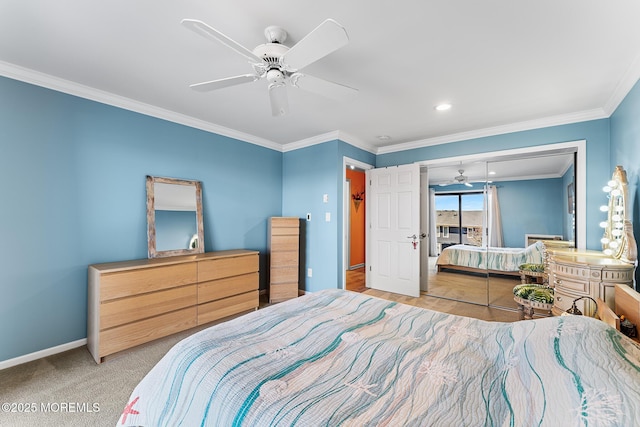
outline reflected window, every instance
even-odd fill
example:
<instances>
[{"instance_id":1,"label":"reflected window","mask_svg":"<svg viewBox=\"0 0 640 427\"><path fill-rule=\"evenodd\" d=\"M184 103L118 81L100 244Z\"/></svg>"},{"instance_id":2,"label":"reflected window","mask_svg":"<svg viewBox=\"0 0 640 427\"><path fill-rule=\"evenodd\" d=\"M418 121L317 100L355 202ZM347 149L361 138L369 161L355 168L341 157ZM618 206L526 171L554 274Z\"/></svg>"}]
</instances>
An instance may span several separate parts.
<instances>
[{"instance_id":1,"label":"reflected window","mask_svg":"<svg viewBox=\"0 0 640 427\"><path fill-rule=\"evenodd\" d=\"M449 246L457 244L464 244L476 246L482 246L482 236L484 232L483 225L483 217L484 195L482 191L476 192L442 193L435 196L436 220L436 228L438 231L438 247L440 250Z\"/></svg>"}]
</instances>

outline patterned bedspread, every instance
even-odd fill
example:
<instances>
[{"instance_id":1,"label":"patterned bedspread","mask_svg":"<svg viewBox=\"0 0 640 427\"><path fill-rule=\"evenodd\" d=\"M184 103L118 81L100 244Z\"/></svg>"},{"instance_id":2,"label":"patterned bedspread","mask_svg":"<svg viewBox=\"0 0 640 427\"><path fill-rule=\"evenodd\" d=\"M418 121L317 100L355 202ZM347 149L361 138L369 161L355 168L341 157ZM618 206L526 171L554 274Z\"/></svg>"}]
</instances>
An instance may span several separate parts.
<instances>
[{"instance_id":1,"label":"patterned bedspread","mask_svg":"<svg viewBox=\"0 0 640 427\"><path fill-rule=\"evenodd\" d=\"M486 269L499 271L512 272L518 271L521 264L542 264L544 259L544 244L540 241L525 248L512 248L482 247L467 245L455 245L444 248L437 260L437 265L452 265L468 267L484 270Z\"/></svg>"},{"instance_id":2,"label":"patterned bedspread","mask_svg":"<svg viewBox=\"0 0 640 427\"><path fill-rule=\"evenodd\" d=\"M495 426L633 426L640 420L640 348L601 321L581 316L566 316L507 323L488 322L436 312L345 291L327 290L280 303L196 333L174 346L135 388L117 425L134 426L291 426Z\"/></svg>"}]
</instances>

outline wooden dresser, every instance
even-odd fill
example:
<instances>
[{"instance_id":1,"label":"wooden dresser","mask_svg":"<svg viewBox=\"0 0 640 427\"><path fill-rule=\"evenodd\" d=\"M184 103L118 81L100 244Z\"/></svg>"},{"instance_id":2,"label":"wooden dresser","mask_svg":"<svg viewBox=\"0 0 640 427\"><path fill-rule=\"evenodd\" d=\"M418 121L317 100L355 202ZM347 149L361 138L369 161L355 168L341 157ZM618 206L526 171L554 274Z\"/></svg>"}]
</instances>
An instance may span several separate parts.
<instances>
[{"instance_id":1,"label":"wooden dresser","mask_svg":"<svg viewBox=\"0 0 640 427\"><path fill-rule=\"evenodd\" d=\"M106 356L137 345L238 313L259 308L259 252L246 250L231 250L192 255L97 264L88 267L88 348L97 363L101 363Z\"/></svg>"},{"instance_id":2,"label":"wooden dresser","mask_svg":"<svg viewBox=\"0 0 640 427\"><path fill-rule=\"evenodd\" d=\"M594 299L600 298L612 309L614 309L615 284L622 284L632 286L634 273L634 266L630 263L604 256L601 252L593 251L565 250L561 249L555 250L550 248L548 252L547 269L549 276L549 284L555 287L555 297L552 311L553 315L560 315L570 308L575 299L584 296L588 296ZM576 302L576 306L586 315L592 315L596 308L587 298Z\"/></svg>"},{"instance_id":3,"label":"wooden dresser","mask_svg":"<svg viewBox=\"0 0 640 427\"><path fill-rule=\"evenodd\" d=\"M272 217L269 219L268 236L269 276L269 301L272 303L279 302L298 297L299 279L299 241L300 219L296 217Z\"/></svg>"}]
</instances>

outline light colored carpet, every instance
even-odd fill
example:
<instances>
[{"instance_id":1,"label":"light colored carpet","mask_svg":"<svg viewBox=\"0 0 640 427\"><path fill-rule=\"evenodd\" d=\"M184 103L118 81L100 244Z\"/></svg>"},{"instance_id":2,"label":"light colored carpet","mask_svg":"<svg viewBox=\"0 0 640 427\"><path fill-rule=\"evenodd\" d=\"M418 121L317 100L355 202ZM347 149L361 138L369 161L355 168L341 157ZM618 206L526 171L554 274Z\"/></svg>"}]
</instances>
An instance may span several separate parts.
<instances>
[{"instance_id":1,"label":"light colored carpet","mask_svg":"<svg viewBox=\"0 0 640 427\"><path fill-rule=\"evenodd\" d=\"M96 364L86 347L79 348L0 371L0 404L10 403L17 412L7 412L6 404L0 411L0 426L101 426L115 426L134 387L171 347L194 332L190 330L146 344L110 357L101 365Z\"/></svg>"}]
</instances>

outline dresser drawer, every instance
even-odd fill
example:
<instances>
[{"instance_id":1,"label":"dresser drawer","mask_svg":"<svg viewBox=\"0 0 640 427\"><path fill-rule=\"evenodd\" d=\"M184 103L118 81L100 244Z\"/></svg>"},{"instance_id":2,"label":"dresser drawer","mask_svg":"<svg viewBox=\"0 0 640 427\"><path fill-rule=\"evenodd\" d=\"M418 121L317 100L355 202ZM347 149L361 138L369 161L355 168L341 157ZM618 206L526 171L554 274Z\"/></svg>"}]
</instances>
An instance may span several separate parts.
<instances>
[{"instance_id":1,"label":"dresser drawer","mask_svg":"<svg viewBox=\"0 0 640 427\"><path fill-rule=\"evenodd\" d=\"M193 306L188 308L172 312L162 315L113 328L100 332L100 336L99 353L100 357L107 355L141 344L179 332L196 326L197 307Z\"/></svg>"},{"instance_id":2,"label":"dresser drawer","mask_svg":"<svg viewBox=\"0 0 640 427\"><path fill-rule=\"evenodd\" d=\"M271 237L271 245L278 248L278 251L293 251L297 252L299 248L299 239L297 234L295 235L275 235Z\"/></svg>"},{"instance_id":3,"label":"dresser drawer","mask_svg":"<svg viewBox=\"0 0 640 427\"><path fill-rule=\"evenodd\" d=\"M198 313L197 317L199 325L203 324L239 313L258 308L259 304L259 294L258 289L247 293L233 296L226 298L203 304L198 306Z\"/></svg>"},{"instance_id":4,"label":"dresser drawer","mask_svg":"<svg viewBox=\"0 0 640 427\"><path fill-rule=\"evenodd\" d=\"M559 263L554 266L553 270L558 277L564 279L568 278L577 281L590 280L591 272L588 266L576 265L568 265Z\"/></svg>"},{"instance_id":5,"label":"dresser drawer","mask_svg":"<svg viewBox=\"0 0 640 427\"><path fill-rule=\"evenodd\" d=\"M583 295L589 295L589 281L577 281L561 276L556 275L553 283L557 289L559 288L572 291L577 292Z\"/></svg>"},{"instance_id":6,"label":"dresser drawer","mask_svg":"<svg viewBox=\"0 0 640 427\"><path fill-rule=\"evenodd\" d=\"M184 263L172 265L139 269L128 271L121 271L103 274L100 279L100 300L102 302L113 299L171 288L178 286L192 284L197 282L197 269L195 263Z\"/></svg>"},{"instance_id":7,"label":"dresser drawer","mask_svg":"<svg viewBox=\"0 0 640 427\"><path fill-rule=\"evenodd\" d=\"M235 295L244 293L258 289L259 285L259 274L258 272L222 279L200 283L198 285L198 304L221 299Z\"/></svg>"},{"instance_id":8,"label":"dresser drawer","mask_svg":"<svg viewBox=\"0 0 640 427\"><path fill-rule=\"evenodd\" d=\"M553 309L555 315L560 315L565 312L572 307L573 301L582 296L583 295L576 295L556 290L554 294L554 311ZM584 298L576 302L576 306L584 315L591 316L596 309L595 304L588 299ZM586 304L587 308L584 308Z\"/></svg>"},{"instance_id":9,"label":"dresser drawer","mask_svg":"<svg viewBox=\"0 0 640 427\"><path fill-rule=\"evenodd\" d=\"M111 300L101 304L100 310L101 314L100 323L100 330L108 329L115 326L122 325L194 305L197 303L197 289L195 284L181 287L114 300Z\"/></svg>"},{"instance_id":10,"label":"dresser drawer","mask_svg":"<svg viewBox=\"0 0 640 427\"><path fill-rule=\"evenodd\" d=\"M300 218L296 217L272 217L270 218L272 230L272 234L281 234L281 230L288 229L288 233L294 232L297 236L300 224Z\"/></svg>"},{"instance_id":11,"label":"dresser drawer","mask_svg":"<svg viewBox=\"0 0 640 427\"><path fill-rule=\"evenodd\" d=\"M282 267L293 266L297 268L298 264L299 255L297 249L296 251L272 252L270 258L270 262L271 268L278 268Z\"/></svg>"},{"instance_id":12,"label":"dresser drawer","mask_svg":"<svg viewBox=\"0 0 640 427\"><path fill-rule=\"evenodd\" d=\"M271 284L269 290L269 299L271 303L275 303L298 297L298 286L297 282L294 283Z\"/></svg>"},{"instance_id":13,"label":"dresser drawer","mask_svg":"<svg viewBox=\"0 0 640 427\"><path fill-rule=\"evenodd\" d=\"M270 284L287 283L295 283L297 288L297 286L299 275L298 266L290 267L278 267L274 266L270 271Z\"/></svg>"},{"instance_id":14,"label":"dresser drawer","mask_svg":"<svg viewBox=\"0 0 640 427\"><path fill-rule=\"evenodd\" d=\"M198 262L198 281L202 282L251 273L259 271L259 259L257 254L252 254L246 256L223 258Z\"/></svg>"}]
</instances>

